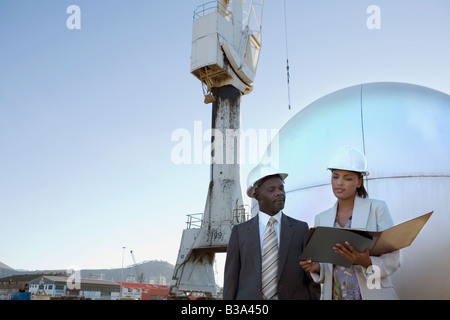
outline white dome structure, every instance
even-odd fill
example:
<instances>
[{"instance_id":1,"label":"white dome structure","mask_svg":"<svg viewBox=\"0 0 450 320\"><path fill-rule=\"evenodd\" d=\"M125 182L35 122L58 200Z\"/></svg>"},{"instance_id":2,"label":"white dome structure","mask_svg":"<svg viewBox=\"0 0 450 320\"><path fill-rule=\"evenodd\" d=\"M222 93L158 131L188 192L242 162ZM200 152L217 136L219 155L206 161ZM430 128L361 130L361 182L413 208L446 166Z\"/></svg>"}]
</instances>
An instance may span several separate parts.
<instances>
[{"instance_id":1,"label":"white dome structure","mask_svg":"<svg viewBox=\"0 0 450 320\"><path fill-rule=\"evenodd\" d=\"M365 185L370 198L387 201L395 225L432 211L435 211L411 246L401 250L401 266L392 277L399 299L450 299L450 279L448 273L450 262L450 95L424 87L410 84L382 82L357 85L343 89L325 96L310 104L289 120L269 147L272 151L263 158L261 163L270 163L289 175L285 182L287 195L285 211L289 216L305 221L313 227L315 215L332 206L336 201L330 186L330 172L326 169L334 152L344 146L352 146L365 154L369 173Z\"/></svg>"}]
</instances>

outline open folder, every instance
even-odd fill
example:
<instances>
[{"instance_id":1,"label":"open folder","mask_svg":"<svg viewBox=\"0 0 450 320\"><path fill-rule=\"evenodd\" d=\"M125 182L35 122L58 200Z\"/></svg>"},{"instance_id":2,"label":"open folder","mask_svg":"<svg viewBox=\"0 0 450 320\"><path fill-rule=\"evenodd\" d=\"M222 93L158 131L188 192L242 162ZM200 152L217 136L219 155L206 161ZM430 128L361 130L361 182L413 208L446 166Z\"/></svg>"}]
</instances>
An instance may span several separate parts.
<instances>
[{"instance_id":1,"label":"open folder","mask_svg":"<svg viewBox=\"0 0 450 320\"><path fill-rule=\"evenodd\" d=\"M352 263L334 251L333 248L337 243L344 245L347 241L354 247L361 252L369 248L369 254L372 256L377 256L407 247L412 243L433 212L431 212L400 224L380 232L360 230L358 229L326 227L318 226L310 229L307 240L307 243L300 258L302 260L310 260L320 262L326 262L346 267L350 267Z\"/></svg>"}]
</instances>

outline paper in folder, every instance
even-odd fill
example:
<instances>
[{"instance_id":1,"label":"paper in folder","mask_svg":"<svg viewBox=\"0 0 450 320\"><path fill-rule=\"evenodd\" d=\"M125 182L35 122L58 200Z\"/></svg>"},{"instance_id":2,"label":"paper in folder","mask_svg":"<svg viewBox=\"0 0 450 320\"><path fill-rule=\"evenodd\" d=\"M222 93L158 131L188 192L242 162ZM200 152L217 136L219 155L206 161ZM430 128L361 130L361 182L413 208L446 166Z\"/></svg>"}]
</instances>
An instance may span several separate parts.
<instances>
[{"instance_id":1,"label":"paper in folder","mask_svg":"<svg viewBox=\"0 0 450 320\"><path fill-rule=\"evenodd\" d=\"M407 247L412 243L433 212L431 212L400 224L380 232L369 231L347 228L338 228L318 226L310 229L306 245L300 259L313 261L330 263L346 267L350 267L353 263L334 252L333 247L338 243L344 245L347 241L360 252L368 248L371 256L377 256Z\"/></svg>"}]
</instances>

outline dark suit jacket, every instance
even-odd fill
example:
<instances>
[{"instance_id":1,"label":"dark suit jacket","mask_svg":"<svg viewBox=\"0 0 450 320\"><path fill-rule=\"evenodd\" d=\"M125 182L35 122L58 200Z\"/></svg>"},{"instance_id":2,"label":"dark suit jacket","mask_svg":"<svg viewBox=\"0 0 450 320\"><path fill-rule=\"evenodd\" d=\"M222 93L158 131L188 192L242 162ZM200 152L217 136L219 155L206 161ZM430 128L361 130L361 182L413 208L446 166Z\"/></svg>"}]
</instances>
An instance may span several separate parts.
<instances>
[{"instance_id":1,"label":"dark suit jacket","mask_svg":"<svg viewBox=\"0 0 450 320\"><path fill-rule=\"evenodd\" d=\"M259 231L259 222L258 215L248 221L233 227L228 246L225 266L223 296L224 300L262 300L261 285L261 249ZM299 264L301 255L309 229L307 223L291 218L283 213L280 228L279 262L278 271L278 299L283 300L293 299L297 300L320 299L320 286L311 279L310 274L304 271Z\"/></svg>"}]
</instances>

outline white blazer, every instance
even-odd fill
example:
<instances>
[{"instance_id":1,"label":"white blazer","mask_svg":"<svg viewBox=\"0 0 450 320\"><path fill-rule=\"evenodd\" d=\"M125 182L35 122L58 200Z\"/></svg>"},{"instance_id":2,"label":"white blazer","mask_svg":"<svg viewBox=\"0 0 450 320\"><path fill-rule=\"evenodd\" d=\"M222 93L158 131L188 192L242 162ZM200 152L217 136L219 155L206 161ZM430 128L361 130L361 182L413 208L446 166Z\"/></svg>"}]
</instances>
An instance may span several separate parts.
<instances>
[{"instance_id":1,"label":"white blazer","mask_svg":"<svg viewBox=\"0 0 450 320\"><path fill-rule=\"evenodd\" d=\"M393 299L398 299L389 276L393 274L400 266L400 254L398 250L394 252L377 256L370 256L372 264L379 267L380 275L379 288L369 288L374 286L375 282L372 273L368 273L366 268L358 265L354 267L360 288L361 296L363 300ZM384 201L365 198L361 198L356 195L355 199L351 225L351 228L356 228L365 229L369 231L382 231L394 226L393 221L386 203ZM333 265L329 263L320 263L320 274L316 273L311 273L312 278L318 283L323 283L321 300L332 300L332 273ZM315 226L326 226L333 227L335 221L337 210L337 201L333 207L319 214L315 218Z\"/></svg>"}]
</instances>

